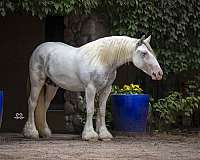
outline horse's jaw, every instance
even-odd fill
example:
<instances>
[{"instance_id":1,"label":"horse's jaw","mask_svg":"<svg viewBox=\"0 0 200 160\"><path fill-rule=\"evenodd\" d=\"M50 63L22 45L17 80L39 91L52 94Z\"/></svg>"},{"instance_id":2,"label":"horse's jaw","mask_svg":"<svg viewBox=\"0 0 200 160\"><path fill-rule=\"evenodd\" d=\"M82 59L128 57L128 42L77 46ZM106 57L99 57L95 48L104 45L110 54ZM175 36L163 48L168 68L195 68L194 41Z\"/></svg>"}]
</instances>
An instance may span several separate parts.
<instances>
[{"instance_id":1,"label":"horse's jaw","mask_svg":"<svg viewBox=\"0 0 200 160\"><path fill-rule=\"evenodd\" d=\"M151 69L147 68L149 69L143 68L141 70L152 78L152 80L161 80L163 76L163 72L161 68L159 67L161 66L157 66L153 67L153 69Z\"/></svg>"}]
</instances>

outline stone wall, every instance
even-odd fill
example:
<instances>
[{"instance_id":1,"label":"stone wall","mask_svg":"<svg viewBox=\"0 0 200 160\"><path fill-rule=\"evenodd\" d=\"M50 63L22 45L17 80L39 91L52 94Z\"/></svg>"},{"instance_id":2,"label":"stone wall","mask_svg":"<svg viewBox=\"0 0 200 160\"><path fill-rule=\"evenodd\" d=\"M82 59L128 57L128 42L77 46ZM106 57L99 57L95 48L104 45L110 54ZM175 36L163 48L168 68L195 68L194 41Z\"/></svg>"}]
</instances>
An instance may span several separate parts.
<instances>
[{"instance_id":1,"label":"stone wall","mask_svg":"<svg viewBox=\"0 0 200 160\"><path fill-rule=\"evenodd\" d=\"M108 36L110 33L110 29L108 24L108 20L105 15L98 15L88 16L75 15L71 16L65 17L64 21L65 25L64 39L66 43L77 47L85 44L89 42L97 39L103 37Z\"/></svg>"}]
</instances>

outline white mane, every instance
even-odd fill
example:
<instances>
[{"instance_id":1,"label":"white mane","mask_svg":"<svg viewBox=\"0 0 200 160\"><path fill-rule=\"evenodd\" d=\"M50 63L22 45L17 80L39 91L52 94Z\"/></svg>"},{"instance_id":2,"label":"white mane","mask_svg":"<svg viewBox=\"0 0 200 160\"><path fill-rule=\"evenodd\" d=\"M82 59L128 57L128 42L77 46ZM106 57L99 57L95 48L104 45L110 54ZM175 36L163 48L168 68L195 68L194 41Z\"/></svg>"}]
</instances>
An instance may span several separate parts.
<instances>
[{"instance_id":1,"label":"white mane","mask_svg":"<svg viewBox=\"0 0 200 160\"><path fill-rule=\"evenodd\" d=\"M137 41L137 39L132 38L124 36L110 36L112 37L108 37L102 38L97 40L86 44L79 48L82 50L83 50L84 55L91 59L91 63L94 64L101 63L99 64L111 65L117 62L125 63L131 60L132 56L132 52L135 47L135 45Z\"/></svg>"}]
</instances>

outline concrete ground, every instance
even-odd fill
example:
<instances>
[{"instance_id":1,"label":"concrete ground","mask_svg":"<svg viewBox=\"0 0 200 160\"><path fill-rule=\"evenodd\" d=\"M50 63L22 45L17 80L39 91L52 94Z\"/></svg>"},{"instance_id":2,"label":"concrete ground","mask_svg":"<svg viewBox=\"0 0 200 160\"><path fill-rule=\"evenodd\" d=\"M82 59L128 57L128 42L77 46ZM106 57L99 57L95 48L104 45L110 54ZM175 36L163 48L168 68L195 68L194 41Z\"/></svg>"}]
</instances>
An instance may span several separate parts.
<instances>
[{"instance_id":1,"label":"concrete ground","mask_svg":"<svg viewBox=\"0 0 200 160\"><path fill-rule=\"evenodd\" d=\"M21 134L16 134L0 133L0 160L200 160L200 137L198 134L176 135L159 134L154 135L132 136L117 136L111 141L82 141L79 136L75 135L63 134L54 134L51 138L47 139L33 140L23 138Z\"/></svg>"}]
</instances>

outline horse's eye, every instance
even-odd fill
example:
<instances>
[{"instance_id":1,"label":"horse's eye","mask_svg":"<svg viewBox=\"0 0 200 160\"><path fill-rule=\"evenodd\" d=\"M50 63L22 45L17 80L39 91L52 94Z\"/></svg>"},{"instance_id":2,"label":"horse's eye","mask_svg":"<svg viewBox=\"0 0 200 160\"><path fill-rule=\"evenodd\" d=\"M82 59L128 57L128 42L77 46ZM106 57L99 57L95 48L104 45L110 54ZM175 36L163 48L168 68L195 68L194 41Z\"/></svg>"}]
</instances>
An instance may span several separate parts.
<instances>
[{"instance_id":1,"label":"horse's eye","mask_svg":"<svg viewBox=\"0 0 200 160\"><path fill-rule=\"evenodd\" d=\"M146 52L141 52L142 57L146 57L144 56L148 53Z\"/></svg>"}]
</instances>

